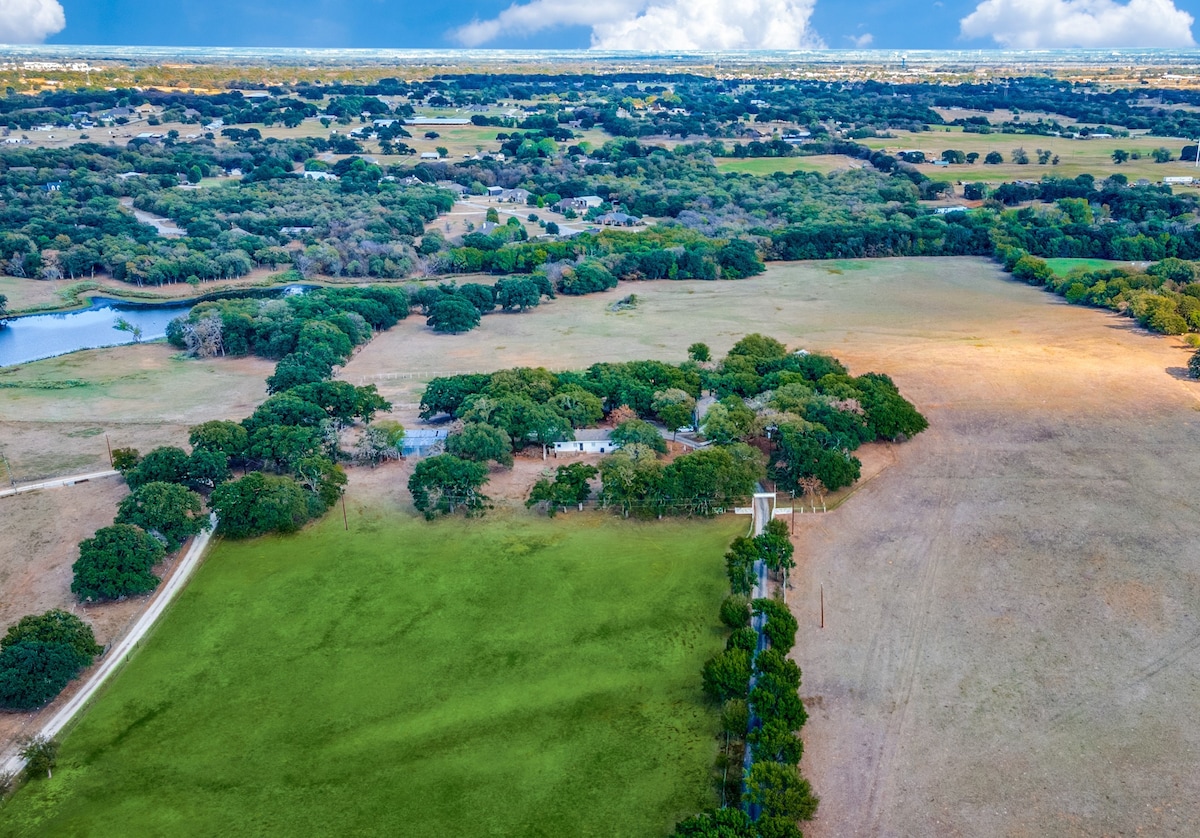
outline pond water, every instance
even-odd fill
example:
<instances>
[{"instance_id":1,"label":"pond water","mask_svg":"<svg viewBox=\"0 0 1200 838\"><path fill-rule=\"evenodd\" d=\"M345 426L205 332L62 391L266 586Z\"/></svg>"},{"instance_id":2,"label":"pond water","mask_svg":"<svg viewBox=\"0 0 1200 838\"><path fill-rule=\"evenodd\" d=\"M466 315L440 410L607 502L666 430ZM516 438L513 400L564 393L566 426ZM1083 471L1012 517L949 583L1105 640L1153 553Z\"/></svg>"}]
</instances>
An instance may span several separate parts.
<instances>
[{"instance_id":1,"label":"pond water","mask_svg":"<svg viewBox=\"0 0 1200 838\"><path fill-rule=\"evenodd\" d=\"M141 330L139 338L142 342L163 338L169 321L187 313L195 303L191 301L173 304L136 304L96 296L90 308L69 312L25 316L9 319L6 326L0 327L0 368L82 350L135 343L134 333L116 328L121 319ZM305 286L288 286L283 289L273 289L268 295L304 293Z\"/></svg>"}]
</instances>

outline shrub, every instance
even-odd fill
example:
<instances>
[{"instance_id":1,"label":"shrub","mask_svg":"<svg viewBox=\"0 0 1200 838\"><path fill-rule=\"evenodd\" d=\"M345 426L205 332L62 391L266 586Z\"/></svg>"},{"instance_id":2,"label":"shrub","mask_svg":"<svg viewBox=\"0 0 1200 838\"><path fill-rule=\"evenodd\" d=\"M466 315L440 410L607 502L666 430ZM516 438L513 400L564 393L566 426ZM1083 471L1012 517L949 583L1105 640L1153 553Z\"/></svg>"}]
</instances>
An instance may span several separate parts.
<instances>
[{"instance_id":1,"label":"shrub","mask_svg":"<svg viewBox=\"0 0 1200 838\"><path fill-rule=\"evenodd\" d=\"M95 536L80 543L80 556L73 566L74 578L70 589L83 601L119 599L152 591L161 580L150 571L163 557L165 552L162 543L138 527L122 522L97 531Z\"/></svg>"},{"instance_id":2,"label":"shrub","mask_svg":"<svg viewBox=\"0 0 1200 838\"><path fill-rule=\"evenodd\" d=\"M751 615L749 598L743 595L734 594L727 597L722 603L720 610L720 618L723 624L733 629L738 629L749 625Z\"/></svg>"}]
</instances>

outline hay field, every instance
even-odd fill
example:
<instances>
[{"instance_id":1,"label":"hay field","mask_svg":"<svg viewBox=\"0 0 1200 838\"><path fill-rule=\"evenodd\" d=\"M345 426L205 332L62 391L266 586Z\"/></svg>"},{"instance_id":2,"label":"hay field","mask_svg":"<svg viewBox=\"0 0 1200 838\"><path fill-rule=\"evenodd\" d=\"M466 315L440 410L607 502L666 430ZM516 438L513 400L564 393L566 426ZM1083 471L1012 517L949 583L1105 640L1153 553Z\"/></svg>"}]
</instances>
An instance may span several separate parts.
<instances>
[{"instance_id":1,"label":"hay field","mask_svg":"<svg viewBox=\"0 0 1200 838\"><path fill-rule=\"evenodd\" d=\"M682 358L689 343L704 339L720 354L743 334L757 329L802 347L833 352L858 372L885 370L930 419L931 430L894 450L898 463L866 484L835 513L798 522L798 567L789 599L802 625L795 655L805 672L802 694L810 710L804 765L823 801L817 821L804 828L807 836L1193 834L1200 830L1200 780L1193 769L1200 746L1200 559L1200 385L1182 379L1187 352L1175 339L1145 334L1117 315L1074 306L1008 278L991 262L976 259L894 260L776 265L763 277L735 283L682 282L629 285L603 295L553 302L528 315L489 315L475 334L435 337L415 317L371 344L346 367L345 378L542 364L561 370L601 359ZM419 380L397 379L379 383L397 401L417 401ZM634 311L612 314L607 304L633 291L641 301ZM828 628L819 630L818 598L824 585Z\"/></svg>"}]
</instances>

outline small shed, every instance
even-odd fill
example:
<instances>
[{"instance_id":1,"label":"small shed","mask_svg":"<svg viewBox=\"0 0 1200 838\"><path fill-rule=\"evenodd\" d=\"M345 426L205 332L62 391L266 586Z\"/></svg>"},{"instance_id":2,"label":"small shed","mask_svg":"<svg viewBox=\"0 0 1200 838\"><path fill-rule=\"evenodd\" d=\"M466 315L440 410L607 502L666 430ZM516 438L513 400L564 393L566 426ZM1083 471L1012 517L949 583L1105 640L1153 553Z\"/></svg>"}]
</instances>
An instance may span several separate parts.
<instances>
[{"instance_id":1,"label":"small shed","mask_svg":"<svg viewBox=\"0 0 1200 838\"><path fill-rule=\"evenodd\" d=\"M570 441L562 441L554 443L554 452L556 456L560 454L598 454L611 453L622 446L613 442L611 436L611 430L603 429L582 429L575 431L575 439Z\"/></svg>"},{"instance_id":2,"label":"small shed","mask_svg":"<svg viewBox=\"0 0 1200 838\"><path fill-rule=\"evenodd\" d=\"M406 457L414 456L421 457L437 454L443 450L448 433L446 429L435 429L419 428L405 431L401 446L401 454Z\"/></svg>"}]
</instances>

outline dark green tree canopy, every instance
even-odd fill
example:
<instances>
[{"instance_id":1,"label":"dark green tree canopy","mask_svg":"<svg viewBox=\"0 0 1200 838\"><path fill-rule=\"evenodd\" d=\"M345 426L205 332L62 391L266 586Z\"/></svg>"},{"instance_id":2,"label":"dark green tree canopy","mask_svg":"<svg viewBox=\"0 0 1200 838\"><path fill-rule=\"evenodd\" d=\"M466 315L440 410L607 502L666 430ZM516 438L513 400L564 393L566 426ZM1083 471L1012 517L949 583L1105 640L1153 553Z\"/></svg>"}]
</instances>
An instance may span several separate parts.
<instances>
[{"instance_id":1,"label":"dark green tree canopy","mask_svg":"<svg viewBox=\"0 0 1200 838\"><path fill-rule=\"evenodd\" d=\"M122 500L118 508L116 523L135 525L162 538L168 551L175 551L189 538L205 529L208 524L208 516L204 513L203 500L198 494L178 484L159 482L150 482L140 486Z\"/></svg>"},{"instance_id":2,"label":"dark green tree canopy","mask_svg":"<svg viewBox=\"0 0 1200 838\"><path fill-rule=\"evenodd\" d=\"M74 576L71 589L82 601L111 600L146 593L156 588L160 580L150 571L163 557L165 552L162 543L140 528L129 524L118 523L98 530L92 538L84 540L80 545L80 556L73 566Z\"/></svg>"},{"instance_id":3,"label":"dark green tree canopy","mask_svg":"<svg viewBox=\"0 0 1200 838\"><path fill-rule=\"evenodd\" d=\"M104 650L97 644L91 626L69 612L58 609L53 609L38 615L29 615L22 618L15 624L9 627L4 637L0 641L0 649L22 641L33 641L45 643L63 643L72 647L78 655L89 660Z\"/></svg>"},{"instance_id":4,"label":"dark green tree canopy","mask_svg":"<svg viewBox=\"0 0 1200 838\"><path fill-rule=\"evenodd\" d=\"M258 472L252 472L243 478L223 484L213 491L210 504L218 516L218 532L233 538L248 538L274 532L289 533L297 530L309 519L309 508L304 491L296 481L287 476L271 476Z\"/></svg>"},{"instance_id":5,"label":"dark green tree canopy","mask_svg":"<svg viewBox=\"0 0 1200 838\"><path fill-rule=\"evenodd\" d=\"M449 514L460 508L470 514L481 511L489 500L480 490L487 480L487 465L461 459L451 454L444 454L420 460L408 483L416 508L431 520L439 514Z\"/></svg>"}]
</instances>

